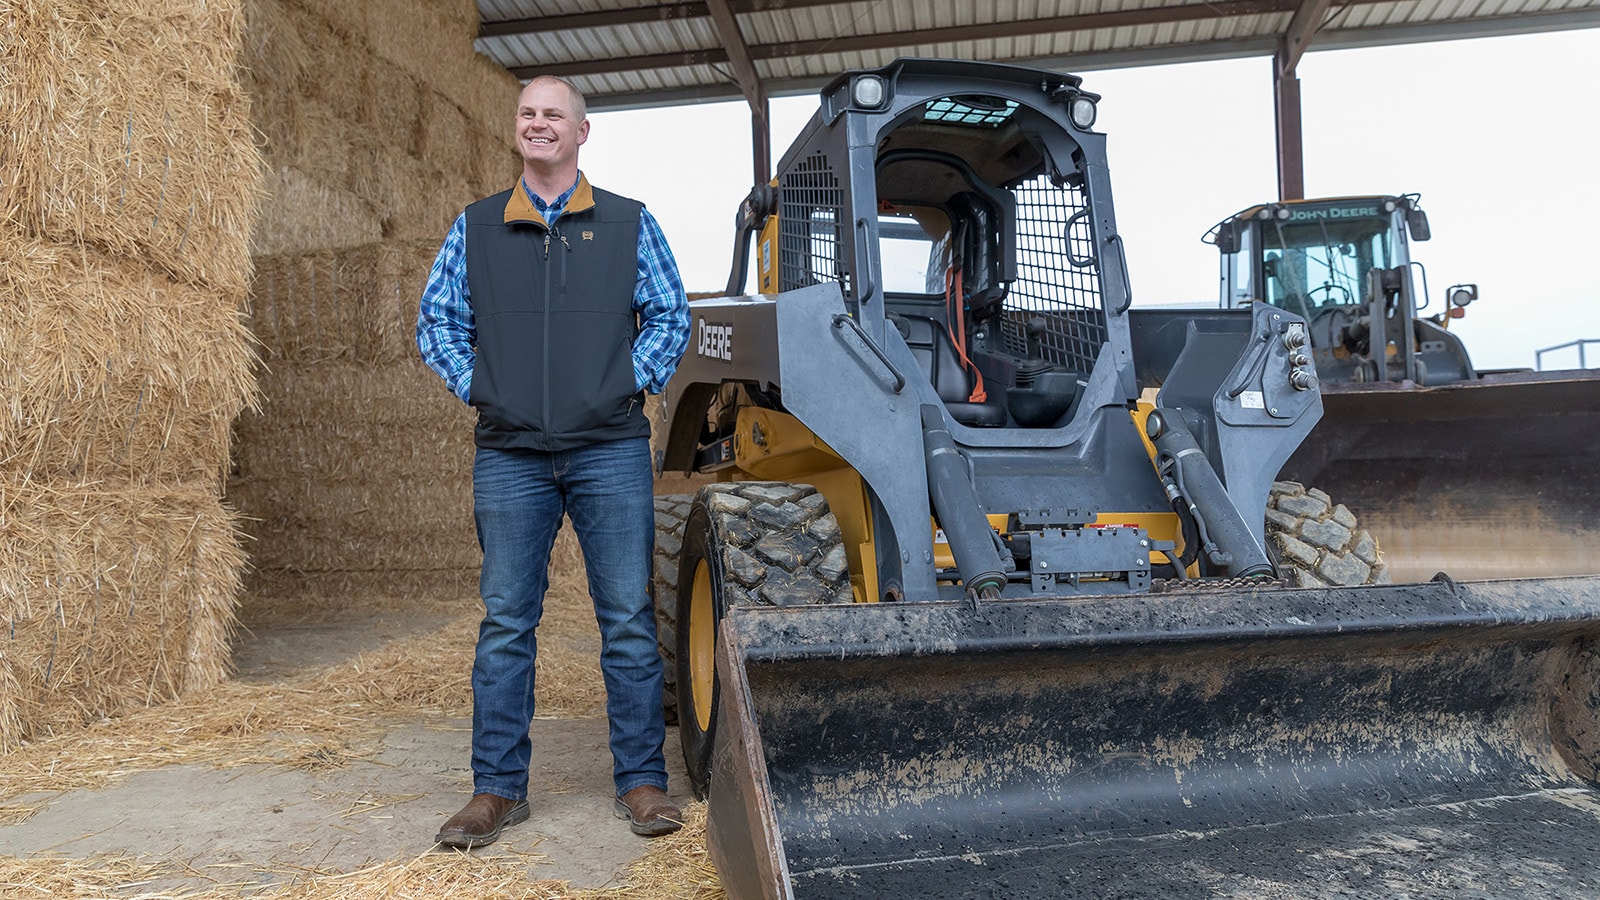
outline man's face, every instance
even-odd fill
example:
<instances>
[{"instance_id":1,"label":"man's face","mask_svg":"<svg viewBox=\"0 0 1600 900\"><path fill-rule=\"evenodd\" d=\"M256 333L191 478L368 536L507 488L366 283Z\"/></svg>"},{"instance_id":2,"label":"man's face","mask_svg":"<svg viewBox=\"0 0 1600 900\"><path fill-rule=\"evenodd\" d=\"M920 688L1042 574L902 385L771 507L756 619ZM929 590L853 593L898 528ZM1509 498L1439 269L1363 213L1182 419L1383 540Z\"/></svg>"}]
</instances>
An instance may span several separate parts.
<instances>
[{"instance_id":1,"label":"man's face","mask_svg":"<svg viewBox=\"0 0 1600 900\"><path fill-rule=\"evenodd\" d=\"M572 94L562 83L550 81L534 81L525 87L520 96L516 121L516 136L518 149L525 162L542 168L559 169L575 164L578 149L586 140L589 129L587 119L578 119Z\"/></svg>"}]
</instances>

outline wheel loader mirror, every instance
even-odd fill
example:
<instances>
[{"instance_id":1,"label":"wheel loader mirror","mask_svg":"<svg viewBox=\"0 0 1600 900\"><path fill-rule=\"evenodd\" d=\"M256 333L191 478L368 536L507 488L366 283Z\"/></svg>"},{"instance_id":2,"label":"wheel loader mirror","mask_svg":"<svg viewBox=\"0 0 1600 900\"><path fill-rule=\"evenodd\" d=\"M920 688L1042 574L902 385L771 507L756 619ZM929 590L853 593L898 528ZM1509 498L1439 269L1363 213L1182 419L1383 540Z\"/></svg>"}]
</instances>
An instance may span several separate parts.
<instances>
[{"instance_id":1,"label":"wheel loader mirror","mask_svg":"<svg viewBox=\"0 0 1600 900\"><path fill-rule=\"evenodd\" d=\"M1221 254L1231 254L1238 251L1238 233L1234 224L1230 222L1219 225L1215 238L1215 245Z\"/></svg>"},{"instance_id":2,"label":"wheel loader mirror","mask_svg":"<svg viewBox=\"0 0 1600 900\"><path fill-rule=\"evenodd\" d=\"M1457 307L1465 307L1478 298L1478 288L1476 284L1459 284L1448 289L1447 294L1451 305Z\"/></svg>"},{"instance_id":3,"label":"wheel loader mirror","mask_svg":"<svg viewBox=\"0 0 1600 900\"><path fill-rule=\"evenodd\" d=\"M1424 242L1430 240L1431 233L1426 213L1420 208L1412 207L1406 211L1406 220L1411 239L1417 242Z\"/></svg>"}]
</instances>

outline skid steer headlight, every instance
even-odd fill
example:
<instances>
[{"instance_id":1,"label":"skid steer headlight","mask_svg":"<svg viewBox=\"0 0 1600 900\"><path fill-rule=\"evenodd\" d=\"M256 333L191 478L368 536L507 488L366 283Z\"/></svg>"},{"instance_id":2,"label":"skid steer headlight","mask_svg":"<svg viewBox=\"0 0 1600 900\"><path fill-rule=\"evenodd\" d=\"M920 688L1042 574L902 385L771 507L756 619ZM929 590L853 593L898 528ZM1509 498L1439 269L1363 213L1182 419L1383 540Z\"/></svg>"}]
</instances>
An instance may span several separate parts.
<instances>
[{"instance_id":1,"label":"skid steer headlight","mask_svg":"<svg viewBox=\"0 0 1600 900\"><path fill-rule=\"evenodd\" d=\"M1093 98L1080 95L1070 101L1069 112L1072 123L1079 128L1087 130L1094 124L1097 116L1097 105Z\"/></svg>"},{"instance_id":2,"label":"skid steer headlight","mask_svg":"<svg viewBox=\"0 0 1600 900\"><path fill-rule=\"evenodd\" d=\"M860 107L868 109L876 109L883 105L886 99L887 92L885 83L881 77L874 75L863 75L855 80L852 89L852 97L855 104Z\"/></svg>"}]
</instances>

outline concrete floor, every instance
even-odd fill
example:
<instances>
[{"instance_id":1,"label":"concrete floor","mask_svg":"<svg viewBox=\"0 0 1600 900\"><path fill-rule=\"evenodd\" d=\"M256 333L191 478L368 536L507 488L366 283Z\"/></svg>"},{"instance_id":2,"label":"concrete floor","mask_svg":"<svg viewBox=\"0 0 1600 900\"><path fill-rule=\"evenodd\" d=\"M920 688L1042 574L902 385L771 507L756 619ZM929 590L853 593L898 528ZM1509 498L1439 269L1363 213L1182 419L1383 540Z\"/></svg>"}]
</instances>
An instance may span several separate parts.
<instances>
[{"instance_id":1,"label":"concrete floor","mask_svg":"<svg viewBox=\"0 0 1600 900\"><path fill-rule=\"evenodd\" d=\"M225 769L188 764L133 774L102 790L16 798L11 805L45 805L24 823L0 828L0 854L21 857L49 854L78 859L104 853L182 862L206 876L188 884L144 885L142 891L206 887L209 879L242 887L285 882L314 870L352 871L383 860L411 858L431 850L436 829L470 797L469 719L432 718L425 721L388 721L380 753L315 772L267 765ZM486 852L527 854L529 879L569 880L575 888L606 886L644 853L648 840L635 836L612 812L611 762L604 719L540 720L532 724L531 820L507 830ZM241 679L267 679L305 666L330 664L431 624L425 617L359 616L334 623L254 629L236 654ZM687 783L675 737L670 734L666 754L674 799L687 802Z\"/></svg>"}]
</instances>

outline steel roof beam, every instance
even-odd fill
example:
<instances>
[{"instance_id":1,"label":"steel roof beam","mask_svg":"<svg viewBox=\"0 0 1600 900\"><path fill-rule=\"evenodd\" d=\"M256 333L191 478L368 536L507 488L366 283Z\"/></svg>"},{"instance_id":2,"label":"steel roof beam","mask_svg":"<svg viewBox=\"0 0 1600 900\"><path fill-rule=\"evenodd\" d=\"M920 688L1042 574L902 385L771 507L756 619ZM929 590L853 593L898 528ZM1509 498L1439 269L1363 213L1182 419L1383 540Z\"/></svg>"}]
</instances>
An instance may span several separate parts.
<instances>
[{"instance_id":1,"label":"steel roof beam","mask_svg":"<svg viewBox=\"0 0 1600 900\"><path fill-rule=\"evenodd\" d=\"M1002 38L1187 21L1289 12L1299 9L1300 0L1225 0L1213 3L1196 3L1089 14L997 22L900 32L875 33L843 37L756 45L749 48L751 58L756 61L807 56L818 54L890 49L926 44ZM727 63L730 56L720 47L640 56L547 63L535 66L513 67L509 70L522 79L541 73L568 76ZM1341 6L1383 2L1387 0L1344 0Z\"/></svg>"},{"instance_id":2,"label":"steel roof beam","mask_svg":"<svg viewBox=\"0 0 1600 900\"><path fill-rule=\"evenodd\" d=\"M1293 72L1299 60L1311 43L1312 39L1325 22L1328 10L1332 5L1331 0L1304 0L1294 14L1283 35L1283 44L1278 56L1280 74Z\"/></svg>"},{"instance_id":3,"label":"steel roof beam","mask_svg":"<svg viewBox=\"0 0 1600 900\"><path fill-rule=\"evenodd\" d=\"M1280 201L1304 198L1304 165L1301 91L1296 69L1298 62L1325 21L1332 0L1303 0L1280 39L1273 60L1273 76L1275 140Z\"/></svg>"},{"instance_id":4,"label":"steel roof beam","mask_svg":"<svg viewBox=\"0 0 1600 900\"><path fill-rule=\"evenodd\" d=\"M1600 8L1491 18L1441 20L1422 24L1322 31L1317 42L1319 49L1353 49L1478 38L1600 28ZM1044 56L1004 60L1011 63L1072 72L1121 69L1151 65L1199 62L1269 56L1277 50L1277 39L1269 35L1214 41L1208 41L1094 52L1064 56ZM591 111L610 111L735 100L741 96L733 85L722 84L621 91L586 93ZM767 79L764 84L770 97L796 96L815 92L836 76L832 74Z\"/></svg>"},{"instance_id":5,"label":"steel roof beam","mask_svg":"<svg viewBox=\"0 0 1600 900\"><path fill-rule=\"evenodd\" d=\"M767 98L760 76L757 72L749 50L729 0L705 0L721 43L724 48L736 82L750 107L752 116L752 159L755 184L764 184L770 177L771 156Z\"/></svg>"},{"instance_id":6,"label":"steel roof beam","mask_svg":"<svg viewBox=\"0 0 1600 900\"><path fill-rule=\"evenodd\" d=\"M719 38L734 76L741 92L753 107L765 101L760 77L755 68L750 51L728 0L707 0L706 5L709 9Z\"/></svg>"},{"instance_id":7,"label":"steel roof beam","mask_svg":"<svg viewBox=\"0 0 1600 900\"><path fill-rule=\"evenodd\" d=\"M482 22L478 34L480 38L501 37L542 32L654 24L665 22L714 17L712 4L703 0L601 11ZM851 0L722 0L736 14L789 10L842 4Z\"/></svg>"}]
</instances>

